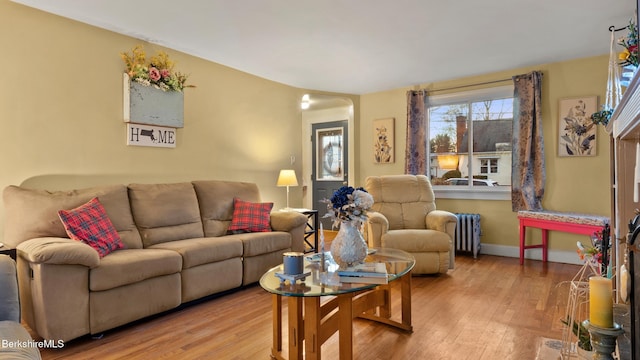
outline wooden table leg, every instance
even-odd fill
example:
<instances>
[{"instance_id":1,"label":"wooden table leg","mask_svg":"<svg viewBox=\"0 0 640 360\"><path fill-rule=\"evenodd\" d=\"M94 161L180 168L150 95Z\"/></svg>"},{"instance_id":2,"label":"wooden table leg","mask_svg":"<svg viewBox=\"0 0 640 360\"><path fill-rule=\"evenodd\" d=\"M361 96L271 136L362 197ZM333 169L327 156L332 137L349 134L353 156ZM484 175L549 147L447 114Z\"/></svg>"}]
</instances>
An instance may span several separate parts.
<instances>
[{"instance_id":1,"label":"wooden table leg","mask_svg":"<svg viewBox=\"0 0 640 360\"><path fill-rule=\"evenodd\" d=\"M389 284L385 284L387 285L382 285L378 287L380 291L384 291L384 305L379 307L379 316L385 318L390 318L391 316L391 285Z\"/></svg>"},{"instance_id":2,"label":"wooden table leg","mask_svg":"<svg viewBox=\"0 0 640 360\"><path fill-rule=\"evenodd\" d=\"M303 359L303 342L304 338L303 317L303 307L302 309L303 302L301 297L290 296L288 299L288 312L289 334L289 359L294 360Z\"/></svg>"},{"instance_id":3,"label":"wooden table leg","mask_svg":"<svg viewBox=\"0 0 640 360\"><path fill-rule=\"evenodd\" d=\"M402 324L406 326L409 331L413 331L412 326L412 310L411 287L411 271L400 278L401 290L402 316Z\"/></svg>"},{"instance_id":4,"label":"wooden table leg","mask_svg":"<svg viewBox=\"0 0 640 360\"><path fill-rule=\"evenodd\" d=\"M305 347L305 359L313 360L317 360L321 359L321 347L322 343L320 338L321 318L320 297L304 297L304 325Z\"/></svg>"},{"instance_id":5,"label":"wooden table leg","mask_svg":"<svg viewBox=\"0 0 640 360\"><path fill-rule=\"evenodd\" d=\"M339 360L351 360L353 357L353 293L346 293L348 294L343 294L338 297L338 317L339 345Z\"/></svg>"},{"instance_id":6,"label":"wooden table leg","mask_svg":"<svg viewBox=\"0 0 640 360\"><path fill-rule=\"evenodd\" d=\"M277 356L281 353L282 349L282 311L281 296L273 293L272 297L273 329L273 333L272 356Z\"/></svg>"}]
</instances>

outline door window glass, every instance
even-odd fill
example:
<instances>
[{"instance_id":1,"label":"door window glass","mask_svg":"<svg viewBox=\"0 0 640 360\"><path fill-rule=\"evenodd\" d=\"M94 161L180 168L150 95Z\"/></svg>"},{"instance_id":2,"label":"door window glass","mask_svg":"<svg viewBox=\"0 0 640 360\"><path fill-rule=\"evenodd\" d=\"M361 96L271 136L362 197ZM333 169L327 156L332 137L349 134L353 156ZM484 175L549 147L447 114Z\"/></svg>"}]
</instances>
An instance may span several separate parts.
<instances>
[{"instance_id":1,"label":"door window glass","mask_svg":"<svg viewBox=\"0 0 640 360\"><path fill-rule=\"evenodd\" d=\"M317 130L316 135L316 143L318 147L316 153L318 157L316 162L317 168L316 172L318 181L344 181L344 167L343 128L329 128L325 129Z\"/></svg>"}]
</instances>

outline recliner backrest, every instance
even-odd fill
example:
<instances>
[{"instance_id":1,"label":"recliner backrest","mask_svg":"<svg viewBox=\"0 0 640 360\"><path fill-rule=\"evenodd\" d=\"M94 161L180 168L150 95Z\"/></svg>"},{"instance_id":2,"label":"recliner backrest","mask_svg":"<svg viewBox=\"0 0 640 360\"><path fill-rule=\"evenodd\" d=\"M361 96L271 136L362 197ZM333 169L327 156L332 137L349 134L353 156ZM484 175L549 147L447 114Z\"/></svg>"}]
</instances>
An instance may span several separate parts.
<instances>
[{"instance_id":1,"label":"recliner backrest","mask_svg":"<svg viewBox=\"0 0 640 360\"><path fill-rule=\"evenodd\" d=\"M430 183L427 177L423 175L388 175L386 176L371 176L366 178L365 183L365 189L373 196L374 202L372 210L381 213L389 220L389 230L404 229L426 229L425 217L428 213L436 209L434 192Z\"/></svg>"}]
</instances>

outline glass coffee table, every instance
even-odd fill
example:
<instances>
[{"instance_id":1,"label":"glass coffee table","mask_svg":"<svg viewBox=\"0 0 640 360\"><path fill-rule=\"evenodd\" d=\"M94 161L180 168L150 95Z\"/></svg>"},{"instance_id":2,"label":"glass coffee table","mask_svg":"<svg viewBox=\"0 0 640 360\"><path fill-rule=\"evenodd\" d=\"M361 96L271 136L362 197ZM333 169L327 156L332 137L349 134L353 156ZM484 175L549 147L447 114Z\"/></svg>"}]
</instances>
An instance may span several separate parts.
<instances>
[{"instance_id":1,"label":"glass coffee table","mask_svg":"<svg viewBox=\"0 0 640 360\"><path fill-rule=\"evenodd\" d=\"M277 359L284 359L282 352L283 329L282 296L286 297L288 306L288 351L289 359L321 359L321 345L337 331L339 332L339 359L353 359L353 319L357 317L372 320L410 332L412 331L411 318L411 271L415 264L415 258L410 254L401 250L386 248L372 248L364 262L381 262L385 264L388 272L388 284L340 283L336 272L338 268L328 251L325 256L326 272L322 272L318 254L305 256L304 272L309 274L306 278L294 281L283 280L275 274L284 272L282 265L270 269L260 280L260 285L272 295L273 327L273 343L271 357ZM399 321L391 318L391 284L396 281L400 283L401 309L401 317Z\"/></svg>"}]
</instances>

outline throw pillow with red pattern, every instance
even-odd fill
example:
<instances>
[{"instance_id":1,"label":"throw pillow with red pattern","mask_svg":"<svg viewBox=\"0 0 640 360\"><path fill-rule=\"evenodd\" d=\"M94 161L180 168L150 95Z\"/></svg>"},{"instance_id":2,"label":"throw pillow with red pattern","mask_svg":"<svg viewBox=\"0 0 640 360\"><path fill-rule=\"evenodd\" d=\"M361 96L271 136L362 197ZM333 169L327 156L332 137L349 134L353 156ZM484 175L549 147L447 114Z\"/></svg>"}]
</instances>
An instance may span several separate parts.
<instances>
[{"instance_id":1,"label":"throw pillow with red pattern","mask_svg":"<svg viewBox=\"0 0 640 360\"><path fill-rule=\"evenodd\" d=\"M92 200L72 210L59 210L58 215L63 224L68 236L72 239L83 242L96 250L101 258L116 250L125 248L117 231L108 216L103 206L96 197Z\"/></svg>"},{"instance_id":2,"label":"throw pillow with red pattern","mask_svg":"<svg viewBox=\"0 0 640 360\"><path fill-rule=\"evenodd\" d=\"M253 203L234 198L234 210L231 223L227 231L234 233L249 232L267 232L271 231L270 222L270 213L274 203Z\"/></svg>"}]
</instances>

